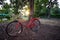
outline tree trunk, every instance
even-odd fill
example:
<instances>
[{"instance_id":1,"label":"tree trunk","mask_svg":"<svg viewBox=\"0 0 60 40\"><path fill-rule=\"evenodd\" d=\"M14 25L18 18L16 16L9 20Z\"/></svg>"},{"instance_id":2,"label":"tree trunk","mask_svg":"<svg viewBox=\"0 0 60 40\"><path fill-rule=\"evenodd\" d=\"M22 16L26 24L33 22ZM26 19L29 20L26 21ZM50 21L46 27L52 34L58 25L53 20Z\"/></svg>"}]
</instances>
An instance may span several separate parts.
<instances>
[{"instance_id":1,"label":"tree trunk","mask_svg":"<svg viewBox=\"0 0 60 40\"><path fill-rule=\"evenodd\" d=\"M32 18L34 13L34 0L29 0L30 6L30 18Z\"/></svg>"},{"instance_id":2,"label":"tree trunk","mask_svg":"<svg viewBox=\"0 0 60 40\"><path fill-rule=\"evenodd\" d=\"M48 13L47 14L48 18L50 18L51 11L50 13L52 5L52 0L50 0L49 3L48 9Z\"/></svg>"}]
</instances>

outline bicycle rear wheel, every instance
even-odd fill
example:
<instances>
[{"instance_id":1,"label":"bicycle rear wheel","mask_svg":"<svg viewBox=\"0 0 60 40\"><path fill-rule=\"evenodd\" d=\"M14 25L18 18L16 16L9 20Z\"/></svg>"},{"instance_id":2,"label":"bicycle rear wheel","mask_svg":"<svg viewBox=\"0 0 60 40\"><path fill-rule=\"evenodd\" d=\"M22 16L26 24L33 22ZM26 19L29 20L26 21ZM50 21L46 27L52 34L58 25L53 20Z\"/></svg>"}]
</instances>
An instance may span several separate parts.
<instances>
[{"instance_id":1,"label":"bicycle rear wheel","mask_svg":"<svg viewBox=\"0 0 60 40\"><path fill-rule=\"evenodd\" d=\"M7 25L6 30L6 34L7 32L8 36L15 37L13 36L18 36L18 34L20 34L22 32L23 28L21 24L17 21L12 21L14 22L11 22ZM17 26L17 27L16 28L16 26Z\"/></svg>"},{"instance_id":2,"label":"bicycle rear wheel","mask_svg":"<svg viewBox=\"0 0 60 40\"><path fill-rule=\"evenodd\" d=\"M39 28L40 28L40 24L41 24L39 20L34 20L32 23L33 27L30 29L34 32L38 32Z\"/></svg>"}]
</instances>

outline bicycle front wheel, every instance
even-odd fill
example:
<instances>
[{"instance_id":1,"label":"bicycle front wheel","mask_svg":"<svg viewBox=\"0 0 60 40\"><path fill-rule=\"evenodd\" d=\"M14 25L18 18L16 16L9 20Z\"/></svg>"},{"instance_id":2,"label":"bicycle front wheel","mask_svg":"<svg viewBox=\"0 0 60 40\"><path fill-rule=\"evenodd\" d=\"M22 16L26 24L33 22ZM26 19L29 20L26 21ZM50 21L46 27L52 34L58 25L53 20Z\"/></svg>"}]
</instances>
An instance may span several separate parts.
<instances>
[{"instance_id":1,"label":"bicycle front wheel","mask_svg":"<svg viewBox=\"0 0 60 40\"><path fill-rule=\"evenodd\" d=\"M11 37L18 36L18 34L20 34L22 32L23 28L21 24L17 21L12 21L14 22L9 23L6 28L6 34L7 32L8 36L13 36ZM16 28L16 26L17 26L17 27Z\"/></svg>"},{"instance_id":2,"label":"bicycle front wheel","mask_svg":"<svg viewBox=\"0 0 60 40\"><path fill-rule=\"evenodd\" d=\"M32 23L33 27L30 29L34 32L38 32L39 28L40 28L40 24L41 24L39 20L34 20Z\"/></svg>"}]
</instances>

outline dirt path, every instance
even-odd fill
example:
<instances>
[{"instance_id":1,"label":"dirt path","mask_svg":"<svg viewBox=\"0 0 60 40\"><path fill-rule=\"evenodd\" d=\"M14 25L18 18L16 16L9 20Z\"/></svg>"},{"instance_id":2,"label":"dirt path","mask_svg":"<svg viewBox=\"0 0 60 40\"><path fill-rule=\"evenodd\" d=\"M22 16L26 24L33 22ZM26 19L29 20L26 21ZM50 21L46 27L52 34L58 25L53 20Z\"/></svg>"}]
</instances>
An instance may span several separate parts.
<instances>
[{"instance_id":1,"label":"dirt path","mask_svg":"<svg viewBox=\"0 0 60 40\"><path fill-rule=\"evenodd\" d=\"M59 26L55 26L45 25L42 24L40 28L38 33L35 33L28 29L25 29L22 34L19 35L19 37L9 37L8 40L60 40L60 30L59 32L60 28Z\"/></svg>"},{"instance_id":2,"label":"dirt path","mask_svg":"<svg viewBox=\"0 0 60 40\"><path fill-rule=\"evenodd\" d=\"M60 19L45 19L41 18L40 20L42 24L53 25L55 25L60 26Z\"/></svg>"}]
</instances>

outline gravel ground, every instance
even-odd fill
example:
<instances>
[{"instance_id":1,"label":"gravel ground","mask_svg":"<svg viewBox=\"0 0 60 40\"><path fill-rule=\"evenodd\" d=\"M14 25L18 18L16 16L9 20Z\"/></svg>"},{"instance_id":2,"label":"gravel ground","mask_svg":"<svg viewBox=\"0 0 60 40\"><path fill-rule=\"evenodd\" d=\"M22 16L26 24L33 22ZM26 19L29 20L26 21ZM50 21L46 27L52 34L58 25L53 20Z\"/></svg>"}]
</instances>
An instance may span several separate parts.
<instances>
[{"instance_id":1,"label":"gravel ground","mask_svg":"<svg viewBox=\"0 0 60 40\"><path fill-rule=\"evenodd\" d=\"M5 39L10 40L60 40L60 26L58 25L56 25L44 24L46 21L43 23L43 20L41 19L42 20L41 23L42 23L40 27L39 32L36 33L30 30L31 29L26 29L26 27L22 33L21 35L20 33L18 37L8 37L8 36L5 31L6 25L9 23L3 23L2 26L0 22L0 28L1 26L0 31L0 40L7 40Z\"/></svg>"}]
</instances>

